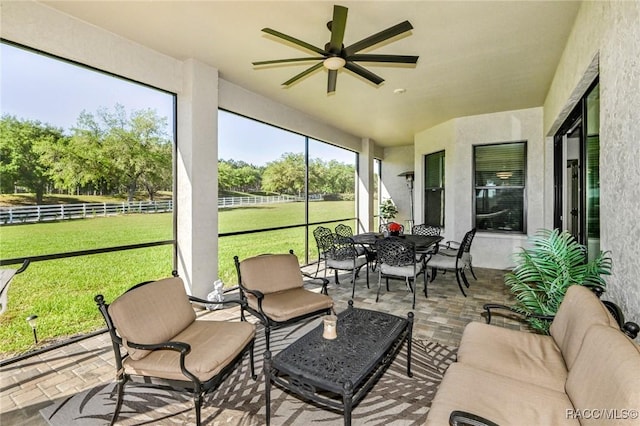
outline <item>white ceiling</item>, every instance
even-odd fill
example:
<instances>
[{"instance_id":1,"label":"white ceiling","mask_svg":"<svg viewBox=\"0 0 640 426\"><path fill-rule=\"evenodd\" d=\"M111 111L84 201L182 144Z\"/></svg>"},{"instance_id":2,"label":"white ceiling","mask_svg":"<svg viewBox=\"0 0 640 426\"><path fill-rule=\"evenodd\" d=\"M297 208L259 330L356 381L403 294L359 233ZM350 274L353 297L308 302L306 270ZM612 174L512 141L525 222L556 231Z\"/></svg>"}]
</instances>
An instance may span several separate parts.
<instances>
[{"instance_id":1,"label":"white ceiling","mask_svg":"<svg viewBox=\"0 0 640 426\"><path fill-rule=\"evenodd\" d=\"M253 68L253 61L317 55L261 32L262 28L269 27L322 48L331 36L325 24L331 19L334 1L184 1L44 1L47 5L170 56L180 59L194 58L217 68L224 79L311 115L336 127L360 137L369 137L381 146L412 145L414 133L455 117L542 106L580 4L574 1L343 1L336 3L349 8L344 44L348 45L408 19L414 28L411 32L360 52L411 55L421 56L416 66L360 63L386 80L378 87L344 69L339 71L336 94L326 95L327 70L321 69L286 89L281 84L314 63ZM397 88L407 89L404 94L394 94Z\"/></svg>"}]
</instances>

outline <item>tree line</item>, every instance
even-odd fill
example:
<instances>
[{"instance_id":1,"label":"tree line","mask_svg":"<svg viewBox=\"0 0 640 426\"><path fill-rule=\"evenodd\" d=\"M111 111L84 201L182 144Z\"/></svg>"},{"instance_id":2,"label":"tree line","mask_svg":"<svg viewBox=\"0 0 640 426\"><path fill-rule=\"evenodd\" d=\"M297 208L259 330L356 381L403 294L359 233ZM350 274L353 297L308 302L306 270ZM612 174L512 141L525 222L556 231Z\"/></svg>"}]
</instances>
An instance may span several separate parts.
<instances>
[{"instance_id":1,"label":"tree line","mask_svg":"<svg viewBox=\"0 0 640 426\"><path fill-rule=\"evenodd\" d=\"M116 105L113 112L101 107L95 114L82 111L69 136L61 129L39 121L20 119L4 114L0 120L0 192L13 193L17 187L23 187L35 194L36 204L41 204L44 194L54 189L74 192L106 194L125 194L130 202L138 190L145 190L151 201L160 190L172 190L172 144L165 131L167 119L159 116L154 109L138 110L128 114L122 105Z\"/></svg>"},{"instance_id":2,"label":"tree line","mask_svg":"<svg viewBox=\"0 0 640 426\"><path fill-rule=\"evenodd\" d=\"M123 105L116 105L113 111L103 108L94 113L81 112L68 136L62 129L38 121L21 119L5 114L0 120L0 193L14 193L19 186L35 194L36 204L42 204L44 194L55 190L75 193L109 195L126 195L130 202L138 191L144 190L152 201L159 190L172 191L172 144L166 132L167 119L151 109L133 111L128 115ZM269 192L301 196L304 192L306 178L304 153L284 153L279 159L259 166L231 159L218 161L218 185L220 191ZM309 192L321 194L353 194L355 186L355 166L333 160L327 161L318 158L309 160Z\"/></svg>"},{"instance_id":3,"label":"tree line","mask_svg":"<svg viewBox=\"0 0 640 426\"><path fill-rule=\"evenodd\" d=\"M303 196L305 189L306 176L305 169L305 157L303 153L283 153L279 159L267 163L263 166L257 166L241 161L221 159L218 164L218 186L221 191L259 192L270 192L291 195ZM325 161L319 158L309 159L308 184L308 193L323 194L354 194L355 182L355 169L354 165L342 163L336 160Z\"/></svg>"}]
</instances>

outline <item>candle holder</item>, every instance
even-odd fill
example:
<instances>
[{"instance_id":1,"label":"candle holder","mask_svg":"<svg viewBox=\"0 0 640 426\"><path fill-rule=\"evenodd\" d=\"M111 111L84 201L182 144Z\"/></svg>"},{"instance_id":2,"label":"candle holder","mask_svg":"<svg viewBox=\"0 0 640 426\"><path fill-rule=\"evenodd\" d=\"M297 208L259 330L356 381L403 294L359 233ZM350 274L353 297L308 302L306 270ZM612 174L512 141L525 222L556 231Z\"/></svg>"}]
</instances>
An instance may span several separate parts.
<instances>
[{"instance_id":1,"label":"candle holder","mask_svg":"<svg viewBox=\"0 0 640 426\"><path fill-rule=\"evenodd\" d=\"M326 315L323 319L324 326L323 333L323 338L330 340L337 339L337 315Z\"/></svg>"}]
</instances>

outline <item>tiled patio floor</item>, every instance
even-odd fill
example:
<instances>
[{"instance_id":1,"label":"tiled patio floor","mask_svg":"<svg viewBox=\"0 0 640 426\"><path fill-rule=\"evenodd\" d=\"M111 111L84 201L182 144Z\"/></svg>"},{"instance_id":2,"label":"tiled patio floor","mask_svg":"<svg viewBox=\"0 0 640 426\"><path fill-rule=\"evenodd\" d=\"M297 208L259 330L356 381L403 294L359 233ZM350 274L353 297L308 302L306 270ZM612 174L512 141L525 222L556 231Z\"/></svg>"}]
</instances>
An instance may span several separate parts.
<instances>
[{"instance_id":1,"label":"tiled patio floor","mask_svg":"<svg viewBox=\"0 0 640 426\"><path fill-rule=\"evenodd\" d=\"M107 334L103 334L5 366L0 371L0 424L5 425L27 424L32 425L47 425L39 414L39 410L68 395L114 380L115 370L112 351ZM480 315L483 304L488 302L513 303L503 280L504 271L476 268L477 282L470 277L471 286L467 291L468 297L463 297L458 288L454 274L439 275L434 282L428 284L429 297L425 300L420 279L418 285L419 291L416 296L414 338L428 339L449 345L458 345L464 326L471 321L485 321ZM377 273L370 273L370 289L366 288L365 276L363 272L356 282L355 306L384 311L404 316L410 311L412 298L403 281L391 280L389 293L382 286L380 302L376 303ZM329 293L334 299L337 312L345 309L351 296L350 276L341 274L341 286L335 286L332 274ZM206 314L238 318L239 310L235 308L219 312L212 312ZM497 317L493 323L506 323L510 327L521 327L517 323Z\"/></svg>"}]
</instances>

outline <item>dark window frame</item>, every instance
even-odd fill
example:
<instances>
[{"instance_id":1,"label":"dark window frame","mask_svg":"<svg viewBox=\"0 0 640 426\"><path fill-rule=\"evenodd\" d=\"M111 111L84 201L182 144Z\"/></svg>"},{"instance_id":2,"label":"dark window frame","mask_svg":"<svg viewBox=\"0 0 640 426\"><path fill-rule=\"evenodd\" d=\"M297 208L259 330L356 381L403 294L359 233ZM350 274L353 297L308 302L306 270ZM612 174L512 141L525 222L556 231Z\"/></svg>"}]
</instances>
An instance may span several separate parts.
<instances>
[{"instance_id":1,"label":"dark window frame","mask_svg":"<svg viewBox=\"0 0 640 426\"><path fill-rule=\"evenodd\" d=\"M38 55L79 67L84 69L161 92L173 97L173 126L171 130L173 132L172 157L172 203L173 207L172 218L172 238L169 240L157 241L119 246L101 247L77 251L30 256L8 259L0 259L0 266L12 265L22 263L26 260L32 262L52 260L97 254L144 248L162 245L172 245L172 256L173 270L177 269L178 262L177 245L177 221L178 207L177 203L178 195L177 175L178 139L178 110L177 93L172 92L153 85L108 71L39 49L4 38L0 37L0 43Z\"/></svg>"},{"instance_id":2,"label":"dark window frame","mask_svg":"<svg viewBox=\"0 0 640 426\"><path fill-rule=\"evenodd\" d=\"M480 144L475 144L472 148L473 161L472 180L473 189L472 190L472 217L473 227L477 228L478 232L491 233L516 234L516 235L527 234L527 214L528 210L527 199L527 172L528 150L528 140L511 141L494 143ZM522 173L522 185L497 186L479 185L476 180L477 162L477 150L480 149L495 146L515 145L513 144L524 144L524 149L522 161L523 166ZM522 192L522 229L506 230L508 229L484 229L480 227L477 215L477 192L480 190L494 190L498 191L507 190L513 190L519 188Z\"/></svg>"},{"instance_id":3,"label":"dark window frame","mask_svg":"<svg viewBox=\"0 0 640 426\"><path fill-rule=\"evenodd\" d=\"M439 151L424 155L424 197L423 201L424 207L424 215L423 224L444 227L445 221L445 212L446 200L445 181L446 159L445 150ZM429 201L428 192L440 192L440 219L439 223L429 220L427 212L429 211ZM440 170L440 185L436 186L429 186L427 177L429 173L428 165L430 158L435 158L435 156L440 156L439 160L441 165Z\"/></svg>"},{"instance_id":4,"label":"dark window frame","mask_svg":"<svg viewBox=\"0 0 640 426\"><path fill-rule=\"evenodd\" d=\"M355 179L354 193L356 198L354 214L359 215L360 213L357 200L360 195L358 191L358 182L360 166L360 153L356 151L319 138L315 137L268 122L236 111L219 106L217 111L222 111L254 122L297 135L304 138L305 183L305 205L304 222L295 224L275 227L250 229L241 231L229 232L219 232L217 237L221 238L239 235L252 234L295 228L305 228L305 239L304 243L306 248L305 252L304 263L309 264L311 260L309 254L315 244L310 238L311 227L322 225L331 225L353 221L360 222L360 218L356 216L343 218L337 218L325 221L309 221L309 214L309 142L312 141L323 143L336 148L345 150L355 154L355 161L354 165L356 174Z\"/></svg>"}]
</instances>

